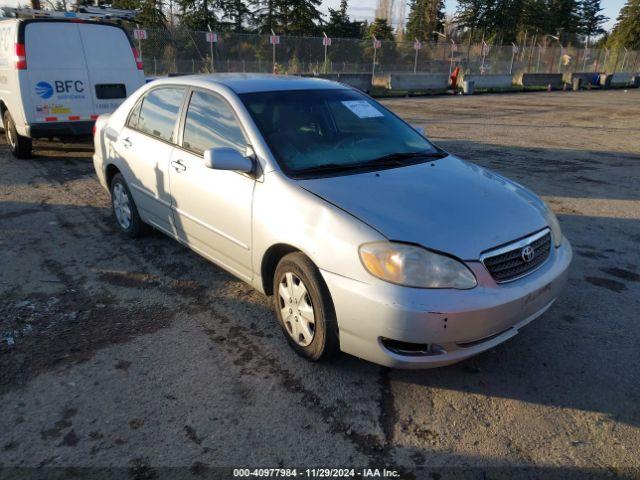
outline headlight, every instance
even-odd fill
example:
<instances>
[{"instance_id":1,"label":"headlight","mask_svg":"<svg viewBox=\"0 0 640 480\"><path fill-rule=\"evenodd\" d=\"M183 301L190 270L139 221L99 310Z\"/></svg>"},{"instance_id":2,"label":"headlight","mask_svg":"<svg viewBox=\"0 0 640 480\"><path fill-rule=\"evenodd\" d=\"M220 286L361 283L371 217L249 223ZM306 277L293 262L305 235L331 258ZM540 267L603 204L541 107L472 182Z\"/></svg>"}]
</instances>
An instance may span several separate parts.
<instances>
[{"instance_id":1,"label":"headlight","mask_svg":"<svg viewBox=\"0 0 640 480\"><path fill-rule=\"evenodd\" d=\"M477 283L474 275L464 264L449 257L432 252L420 247L400 243L384 242L367 243L359 247L359 254L362 262L367 271L376 277L389 282L405 286L421 288L445 288L468 289L475 287Z\"/></svg>"},{"instance_id":2,"label":"headlight","mask_svg":"<svg viewBox=\"0 0 640 480\"><path fill-rule=\"evenodd\" d=\"M562 241L563 237L562 231L558 220L556 216L548 204L544 201L545 209L545 217L551 231L555 247L559 247Z\"/></svg>"}]
</instances>

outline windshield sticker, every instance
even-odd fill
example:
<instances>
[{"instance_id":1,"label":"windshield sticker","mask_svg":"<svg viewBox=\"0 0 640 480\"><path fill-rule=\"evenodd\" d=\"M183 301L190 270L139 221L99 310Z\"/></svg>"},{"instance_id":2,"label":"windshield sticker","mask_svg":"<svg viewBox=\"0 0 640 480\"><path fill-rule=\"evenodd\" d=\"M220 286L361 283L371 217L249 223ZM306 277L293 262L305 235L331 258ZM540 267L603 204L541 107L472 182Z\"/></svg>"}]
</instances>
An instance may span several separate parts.
<instances>
[{"instance_id":1,"label":"windshield sticker","mask_svg":"<svg viewBox=\"0 0 640 480\"><path fill-rule=\"evenodd\" d=\"M354 100L350 101L342 101L341 103L350 110L356 115L360 118L365 118L384 117L383 113L378 110L366 101L364 100Z\"/></svg>"}]
</instances>

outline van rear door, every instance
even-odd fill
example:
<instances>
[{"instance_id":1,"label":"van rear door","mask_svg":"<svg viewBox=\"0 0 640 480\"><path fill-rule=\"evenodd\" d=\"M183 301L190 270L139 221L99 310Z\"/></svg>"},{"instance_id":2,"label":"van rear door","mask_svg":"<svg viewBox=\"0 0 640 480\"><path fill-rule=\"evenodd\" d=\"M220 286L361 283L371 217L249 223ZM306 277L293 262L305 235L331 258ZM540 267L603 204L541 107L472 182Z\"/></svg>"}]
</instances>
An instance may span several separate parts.
<instances>
[{"instance_id":1,"label":"van rear door","mask_svg":"<svg viewBox=\"0 0 640 480\"><path fill-rule=\"evenodd\" d=\"M82 41L91 87L90 92L94 113L99 114L112 112L121 104L124 99L145 83L142 70L138 70L130 42L122 28L106 25L84 24L80 23L78 27Z\"/></svg>"},{"instance_id":2,"label":"van rear door","mask_svg":"<svg viewBox=\"0 0 640 480\"><path fill-rule=\"evenodd\" d=\"M28 87L32 103L29 109L25 101L25 112L28 123L53 122L65 122L79 120L90 120L93 113L93 99L78 24L69 22L45 22L35 21L25 25L25 46L27 61Z\"/></svg>"}]
</instances>

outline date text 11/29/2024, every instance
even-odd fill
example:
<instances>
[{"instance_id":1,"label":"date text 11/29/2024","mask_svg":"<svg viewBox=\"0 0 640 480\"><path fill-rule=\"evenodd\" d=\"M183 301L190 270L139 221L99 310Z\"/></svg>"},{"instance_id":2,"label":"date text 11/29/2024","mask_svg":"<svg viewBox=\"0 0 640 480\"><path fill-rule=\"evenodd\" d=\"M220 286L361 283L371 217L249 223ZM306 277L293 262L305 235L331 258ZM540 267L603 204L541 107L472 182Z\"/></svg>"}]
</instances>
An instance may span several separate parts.
<instances>
[{"instance_id":1,"label":"date text 11/29/2024","mask_svg":"<svg viewBox=\"0 0 640 480\"><path fill-rule=\"evenodd\" d=\"M233 469L233 478L255 477L278 478L292 478L296 477L311 478L400 478L400 474L397 470L382 468L365 468L361 469L349 468L309 468L305 469L289 468L258 468L254 469Z\"/></svg>"}]
</instances>

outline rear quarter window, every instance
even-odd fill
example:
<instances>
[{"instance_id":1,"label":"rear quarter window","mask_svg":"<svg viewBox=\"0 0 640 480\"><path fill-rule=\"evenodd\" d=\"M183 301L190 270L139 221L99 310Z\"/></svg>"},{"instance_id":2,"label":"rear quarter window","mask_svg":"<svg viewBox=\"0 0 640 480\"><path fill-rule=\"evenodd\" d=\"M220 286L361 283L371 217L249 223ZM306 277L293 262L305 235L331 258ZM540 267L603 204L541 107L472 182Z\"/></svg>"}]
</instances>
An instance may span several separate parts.
<instances>
[{"instance_id":1,"label":"rear quarter window","mask_svg":"<svg viewBox=\"0 0 640 480\"><path fill-rule=\"evenodd\" d=\"M184 97L185 89L178 87L168 87L164 88L158 88L151 91L144 97L137 120L137 130L166 141L174 141L174 135L178 117L179 110Z\"/></svg>"}]
</instances>

